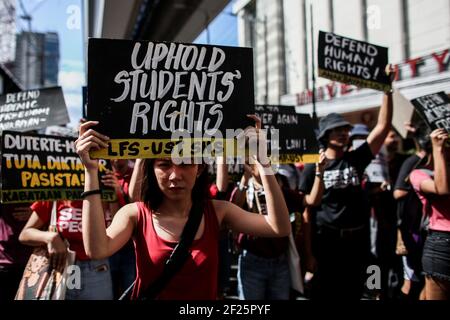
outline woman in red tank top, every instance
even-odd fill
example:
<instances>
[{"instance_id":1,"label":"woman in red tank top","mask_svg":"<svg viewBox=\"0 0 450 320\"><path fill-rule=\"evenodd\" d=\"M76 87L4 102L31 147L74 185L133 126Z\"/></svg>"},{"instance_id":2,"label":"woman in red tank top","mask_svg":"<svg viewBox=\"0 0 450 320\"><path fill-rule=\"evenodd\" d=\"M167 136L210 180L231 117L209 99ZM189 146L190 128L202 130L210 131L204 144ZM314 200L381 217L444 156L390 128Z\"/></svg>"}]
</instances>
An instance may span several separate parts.
<instances>
[{"instance_id":1,"label":"woman in red tank top","mask_svg":"<svg viewBox=\"0 0 450 320\"><path fill-rule=\"evenodd\" d=\"M104 222L100 195L94 192L84 198L82 219L83 239L87 255L92 258L97 259L108 257L115 253L133 237L136 251L136 264L137 276L132 298L138 299L146 289L160 276L167 259L178 242L189 215L193 202L201 203L203 210L203 216L190 250L190 256L183 266L160 292L156 299L185 300L215 300L217 296L218 248L219 228L225 226L236 232L244 233L265 237L284 237L289 235L291 228L288 212L282 193L269 165L264 166L260 163L269 163L260 158L255 162L262 175L262 182L266 191L268 216L251 214L230 202L211 200L207 200L207 171L204 165L190 164L177 165L170 159L145 160L145 161L143 170L145 175L142 180L142 202L126 205L117 212L111 225L107 229ZM80 135L76 143L77 152L85 166L85 191L99 190L98 171L98 161L89 157L89 151L108 147L109 138L91 129L98 122L87 122L80 127ZM257 116L248 116L256 121L256 130L262 126ZM263 146L266 141L259 141Z\"/></svg>"}]
</instances>

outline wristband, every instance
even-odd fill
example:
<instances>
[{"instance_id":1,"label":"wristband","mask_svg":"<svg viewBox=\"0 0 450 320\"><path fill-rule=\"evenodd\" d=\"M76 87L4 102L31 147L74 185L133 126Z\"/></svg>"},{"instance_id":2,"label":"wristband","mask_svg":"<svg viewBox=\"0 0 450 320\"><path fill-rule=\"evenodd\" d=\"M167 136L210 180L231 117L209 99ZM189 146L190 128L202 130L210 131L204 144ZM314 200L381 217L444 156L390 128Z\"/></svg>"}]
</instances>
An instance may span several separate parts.
<instances>
[{"instance_id":1,"label":"wristband","mask_svg":"<svg viewBox=\"0 0 450 320\"><path fill-rule=\"evenodd\" d=\"M84 199L89 196L91 195L100 194L102 193L102 190L101 189L98 189L94 190L86 191L82 193L81 194L81 198Z\"/></svg>"}]
</instances>

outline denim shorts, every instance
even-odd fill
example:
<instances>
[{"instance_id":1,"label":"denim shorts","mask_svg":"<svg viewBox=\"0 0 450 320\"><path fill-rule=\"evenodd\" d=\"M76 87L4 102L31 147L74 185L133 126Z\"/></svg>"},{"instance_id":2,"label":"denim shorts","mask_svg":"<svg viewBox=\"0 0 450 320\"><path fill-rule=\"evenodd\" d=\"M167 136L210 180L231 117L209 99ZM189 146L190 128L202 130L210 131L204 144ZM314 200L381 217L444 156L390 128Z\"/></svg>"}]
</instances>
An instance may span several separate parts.
<instances>
[{"instance_id":1,"label":"denim shorts","mask_svg":"<svg viewBox=\"0 0 450 320\"><path fill-rule=\"evenodd\" d=\"M425 242L422 260L423 268L423 272L426 276L430 276L441 280L450 281L450 232L429 231L430 232Z\"/></svg>"}]
</instances>

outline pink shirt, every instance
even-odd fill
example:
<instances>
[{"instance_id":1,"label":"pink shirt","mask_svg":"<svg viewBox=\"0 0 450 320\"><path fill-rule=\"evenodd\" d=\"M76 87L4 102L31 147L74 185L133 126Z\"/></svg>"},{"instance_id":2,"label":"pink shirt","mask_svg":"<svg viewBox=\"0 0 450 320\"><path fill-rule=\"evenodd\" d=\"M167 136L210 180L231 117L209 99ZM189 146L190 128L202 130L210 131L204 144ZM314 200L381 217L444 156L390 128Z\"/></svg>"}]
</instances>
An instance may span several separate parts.
<instances>
[{"instance_id":1,"label":"pink shirt","mask_svg":"<svg viewBox=\"0 0 450 320\"><path fill-rule=\"evenodd\" d=\"M430 214L430 229L435 231L439 231L450 232L450 195L442 196L430 194L424 194L420 189L421 182L432 179L434 178L422 170L415 170L411 173L410 178L411 184L418 195L423 205L424 214Z\"/></svg>"}]
</instances>

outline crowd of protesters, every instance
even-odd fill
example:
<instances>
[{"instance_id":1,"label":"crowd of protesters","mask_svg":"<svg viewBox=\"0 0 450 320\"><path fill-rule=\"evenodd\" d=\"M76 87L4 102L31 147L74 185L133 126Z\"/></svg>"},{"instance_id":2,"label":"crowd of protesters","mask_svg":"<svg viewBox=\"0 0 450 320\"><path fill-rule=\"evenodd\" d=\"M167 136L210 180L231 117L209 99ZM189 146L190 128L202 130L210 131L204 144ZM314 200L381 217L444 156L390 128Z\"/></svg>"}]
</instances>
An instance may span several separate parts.
<instances>
[{"instance_id":1,"label":"crowd of protesters","mask_svg":"<svg viewBox=\"0 0 450 320\"><path fill-rule=\"evenodd\" d=\"M416 147L406 151L392 125L393 103L392 92L385 92L377 123L372 130L361 124L352 124L338 114L330 114L320 119L317 138L322 148L319 163L302 166L287 165L274 167L266 157L260 155L253 163L244 165L244 173L238 183L229 180L226 164L218 164L214 184L209 180L207 165L189 164L175 164L172 159L136 160L113 160L112 170L101 177L102 184L116 190L117 202L102 203L98 173L98 160L89 157L89 151L107 147L108 138L95 130L96 122L84 122L80 126L76 149L85 168L84 201L37 202L32 204L2 205L0 219L0 300L14 300L32 246L46 245L55 268L60 268L66 256L68 247L76 253L76 264L81 270L81 288L67 290L66 299L117 299L128 287L132 299L150 298L173 300L213 300L223 298L230 273L230 246L236 245L239 251L238 266L238 296L244 300L288 300L302 295L310 299L367 299L449 300L450 291L450 151L448 134L443 129L431 131L422 124L406 124ZM195 215L199 220L186 260L167 283L154 290L165 269L166 261L183 236L185 227ZM294 240L300 259L303 292L292 291L292 269L289 260L290 237ZM367 172L369 166L375 162L384 165L386 172L382 180L373 180ZM58 232L47 231L51 213L56 207ZM380 271L372 286L368 285L370 265ZM60 227L69 220L77 224L69 229ZM252 115L257 131L261 126L260 120Z\"/></svg>"}]
</instances>

